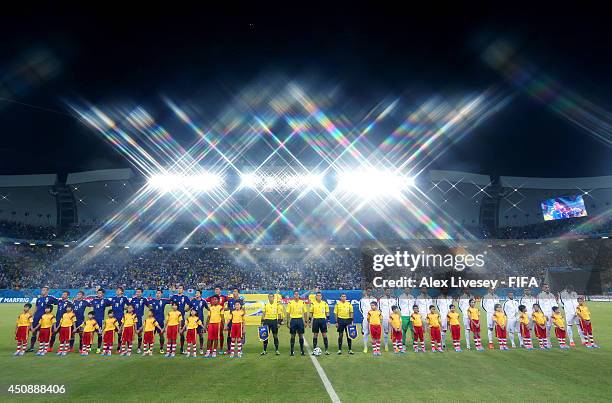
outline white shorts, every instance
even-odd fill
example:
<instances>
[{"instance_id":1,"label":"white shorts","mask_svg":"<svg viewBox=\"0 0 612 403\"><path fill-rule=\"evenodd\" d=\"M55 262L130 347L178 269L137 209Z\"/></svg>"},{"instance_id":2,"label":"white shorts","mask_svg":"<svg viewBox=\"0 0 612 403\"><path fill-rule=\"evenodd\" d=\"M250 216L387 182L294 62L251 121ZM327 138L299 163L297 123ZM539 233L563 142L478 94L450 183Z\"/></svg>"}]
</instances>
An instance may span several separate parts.
<instances>
[{"instance_id":1,"label":"white shorts","mask_svg":"<svg viewBox=\"0 0 612 403\"><path fill-rule=\"evenodd\" d=\"M440 313L441 319L441 328L443 331L447 331L447 324L448 320L447 313L443 315L444 314Z\"/></svg>"},{"instance_id":2,"label":"white shorts","mask_svg":"<svg viewBox=\"0 0 612 403\"><path fill-rule=\"evenodd\" d=\"M467 314L465 315L463 315L462 320L463 318L464 329L468 330L469 332L470 326L470 320Z\"/></svg>"},{"instance_id":3,"label":"white shorts","mask_svg":"<svg viewBox=\"0 0 612 403\"><path fill-rule=\"evenodd\" d=\"M369 335L369 325L367 320L368 319L364 317L364 318L362 322L362 331L364 336Z\"/></svg>"},{"instance_id":4,"label":"white shorts","mask_svg":"<svg viewBox=\"0 0 612 403\"><path fill-rule=\"evenodd\" d=\"M387 318L383 317L382 324L382 329L385 334L388 334L389 332L389 318Z\"/></svg>"},{"instance_id":5,"label":"white shorts","mask_svg":"<svg viewBox=\"0 0 612 403\"><path fill-rule=\"evenodd\" d=\"M566 316L566 321L568 326L575 325L579 325L579 320L578 316L574 314L575 315Z\"/></svg>"},{"instance_id":6,"label":"white shorts","mask_svg":"<svg viewBox=\"0 0 612 403\"><path fill-rule=\"evenodd\" d=\"M493 313L488 313L487 311L486 315L487 321L487 325L488 329L492 330L494 327L495 323L493 317Z\"/></svg>"}]
</instances>

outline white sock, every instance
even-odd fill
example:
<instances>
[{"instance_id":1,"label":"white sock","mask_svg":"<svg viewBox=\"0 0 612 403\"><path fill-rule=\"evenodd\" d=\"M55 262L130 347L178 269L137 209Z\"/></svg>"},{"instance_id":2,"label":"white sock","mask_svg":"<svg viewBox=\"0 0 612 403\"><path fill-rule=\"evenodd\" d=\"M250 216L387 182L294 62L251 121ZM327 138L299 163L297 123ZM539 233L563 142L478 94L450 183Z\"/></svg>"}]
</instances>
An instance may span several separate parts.
<instances>
[{"instance_id":1,"label":"white sock","mask_svg":"<svg viewBox=\"0 0 612 403\"><path fill-rule=\"evenodd\" d=\"M567 336L570 342L573 342L573 332L572 325L568 325L567 328Z\"/></svg>"}]
</instances>

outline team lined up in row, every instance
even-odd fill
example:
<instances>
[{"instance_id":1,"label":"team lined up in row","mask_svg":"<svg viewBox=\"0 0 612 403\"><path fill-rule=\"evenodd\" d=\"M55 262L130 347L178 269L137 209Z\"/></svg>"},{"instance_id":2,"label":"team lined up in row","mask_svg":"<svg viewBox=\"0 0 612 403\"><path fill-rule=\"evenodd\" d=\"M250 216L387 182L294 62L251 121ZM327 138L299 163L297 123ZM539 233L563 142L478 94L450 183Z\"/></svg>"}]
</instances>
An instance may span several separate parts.
<instances>
[{"instance_id":1,"label":"team lined up in row","mask_svg":"<svg viewBox=\"0 0 612 403\"><path fill-rule=\"evenodd\" d=\"M205 328L204 323L211 323L216 335L209 334L209 343L216 336L217 343L223 348L223 329L222 325L224 313L227 309L231 318L228 323L227 341L228 349L232 344L232 323L243 323L244 309L239 309L234 318L233 310L244 307L244 302L236 289L230 297L221 294L220 288L215 288L215 294L207 298L202 298L202 292L198 290L191 300L184 292L184 286L178 286L177 293L168 298L163 298L161 290L156 291L156 298L148 299L144 297L142 289L137 289L134 296L127 298L122 288L116 289L116 296L107 298L103 289L97 290L97 295L92 298L86 298L83 292L79 291L75 299L70 301L68 292L63 292L60 298L50 297L48 287L43 287L36 301L36 308L33 316L26 305L17 322L16 337L18 345L16 355L22 355L27 351L34 351L34 346L38 336L39 345L38 354L42 355L53 350L56 337L59 336L60 344L58 353L63 355L74 350L75 335L80 335L80 344L79 351L83 354L89 354L94 334L98 335L98 353L112 354L115 333L119 333L117 349L126 355L130 355L134 334L138 337L138 354L142 351L144 341L147 354L151 353L154 334L158 334L160 341L160 352L163 354L167 336L166 354L173 356L176 352L176 340L180 335L180 352L185 353L184 346L187 335L191 355L196 354L196 338L199 334L201 354L203 349ZM164 313L168 304L173 305L169 313ZM30 346L27 348L27 338L31 333ZM89 307L93 309L85 317L85 310ZM235 325L234 334L243 328ZM55 315L52 313L54 305L58 306ZM150 310L144 319L146 306ZM204 311L209 311L205 319ZM236 346L236 355L240 349Z\"/></svg>"},{"instance_id":2,"label":"team lined up in row","mask_svg":"<svg viewBox=\"0 0 612 403\"><path fill-rule=\"evenodd\" d=\"M461 321L465 332L466 347L470 349L472 339L477 349L482 349L480 334L480 310L476 305L475 298L465 289L457 301L443 292L435 299L427 295L427 289L423 288L420 295L414 298L409 289L397 298L392 297L388 289L381 298L372 297L371 289L366 289L360 303L360 309L364 316L362 327L364 336L364 353L368 350L368 336L372 337L373 347L376 353L380 353L381 336L384 336L385 350L388 350L388 340L391 335L394 348L405 352L406 336L412 332L413 338L413 349L424 351L423 327L429 327L433 350L438 351L445 347L446 332L450 329L455 350L460 351L460 335ZM508 337L513 348L515 347L515 335L517 335L521 347L531 348L531 331L535 333L541 348L551 348L551 331L553 327L562 348L567 348L567 338L570 346L574 346L572 325L576 325L583 344L589 347L597 347L593 339L590 313L584 302L569 286L558 296L551 293L548 285L544 284L537 297L531 296L531 289L526 289L521 300L515 300L513 292L509 292L503 304L491 288L481 299L481 307L486 313L487 339L489 348L493 349L494 331L501 349L507 349ZM371 310L380 311L380 322L375 311L373 322L369 319ZM565 320L559 309L562 304L564 308ZM460 312L463 320L459 320Z\"/></svg>"}]
</instances>

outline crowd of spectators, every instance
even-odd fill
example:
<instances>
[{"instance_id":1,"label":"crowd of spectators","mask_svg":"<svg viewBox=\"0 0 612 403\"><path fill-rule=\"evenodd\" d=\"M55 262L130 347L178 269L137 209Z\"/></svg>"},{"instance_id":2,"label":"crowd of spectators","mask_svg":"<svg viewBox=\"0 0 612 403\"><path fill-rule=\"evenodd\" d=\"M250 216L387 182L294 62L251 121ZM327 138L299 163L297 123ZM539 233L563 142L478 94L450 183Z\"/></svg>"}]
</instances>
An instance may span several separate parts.
<instances>
[{"instance_id":1,"label":"crowd of spectators","mask_svg":"<svg viewBox=\"0 0 612 403\"><path fill-rule=\"evenodd\" d=\"M35 288L45 284L55 288L89 288L123 286L127 288L170 289L180 282L195 288L210 289L219 285L226 289L237 287L245 290L264 289L310 289L315 287L341 289L356 289L361 285L361 257L358 250L327 251L323 253L312 254L307 251L246 250L199 248L173 250L169 249L147 248L139 250L121 248L103 249L97 253L76 248L48 247L4 244L0 246L0 288Z\"/></svg>"},{"instance_id":2,"label":"crowd of spectators","mask_svg":"<svg viewBox=\"0 0 612 403\"><path fill-rule=\"evenodd\" d=\"M37 288L44 284L57 288L113 288L120 286L132 289L137 287L171 289L180 283L192 288L211 289L217 285L225 289L236 287L244 290L311 289L317 286L326 289L357 289L363 287L362 278L363 255L359 248L307 250L289 247L252 249L240 248L166 248L148 247L140 249L117 247L94 249L84 247L40 246L0 244L0 288ZM585 240L561 240L538 243L521 243L512 240L506 244L498 242L489 247L488 243L476 242L457 250L440 245L427 252L435 254L458 253L484 254L484 267L467 271L461 274L485 275L489 278L503 278L509 276L532 276L542 281L548 268L571 268L612 267L612 241L600 239ZM429 272L424 269L415 275L433 275L439 268L431 267Z\"/></svg>"}]
</instances>

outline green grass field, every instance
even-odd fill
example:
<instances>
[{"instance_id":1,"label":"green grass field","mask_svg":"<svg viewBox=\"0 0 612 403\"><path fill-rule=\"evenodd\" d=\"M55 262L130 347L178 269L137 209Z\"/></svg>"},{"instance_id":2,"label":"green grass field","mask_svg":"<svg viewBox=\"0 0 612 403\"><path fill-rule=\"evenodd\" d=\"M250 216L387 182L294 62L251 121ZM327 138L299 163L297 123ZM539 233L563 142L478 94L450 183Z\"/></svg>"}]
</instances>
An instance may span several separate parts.
<instances>
[{"instance_id":1,"label":"green grass field","mask_svg":"<svg viewBox=\"0 0 612 403\"><path fill-rule=\"evenodd\" d=\"M212 359L165 358L157 354L152 357L104 357L96 355L85 357L74 354L60 358L54 354L38 357L30 353L23 357L14 357L14 321L22 306L15 304L2 304L0 311L0 400L13 399L51 401L57 400L82 401L155 401L182 400L318 402L330 399L310 357L288 357L288 330L283 326L281 333L281 356L260 356L261 347L254 327L249 327L245 355L241 360L224 357ZM610 401L612 357L612 304L590 303L596 340L602 348L592 351L581 346L568 351L554 349L549 351L497 350L479 353L474 351L396 355L388 353L378 357L362 353L363 345L361 339L356 340L355 356L322 356L317 359L341 401L404 401L408 400L441 401L577 401ZM10 396L7 390L9 384L65 384L66 395ZM334 327L329 336L332 354L336 352L336 335ZM307 329L306 340L312 339Z\"/></svg>"}]
</instances>

